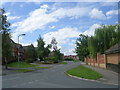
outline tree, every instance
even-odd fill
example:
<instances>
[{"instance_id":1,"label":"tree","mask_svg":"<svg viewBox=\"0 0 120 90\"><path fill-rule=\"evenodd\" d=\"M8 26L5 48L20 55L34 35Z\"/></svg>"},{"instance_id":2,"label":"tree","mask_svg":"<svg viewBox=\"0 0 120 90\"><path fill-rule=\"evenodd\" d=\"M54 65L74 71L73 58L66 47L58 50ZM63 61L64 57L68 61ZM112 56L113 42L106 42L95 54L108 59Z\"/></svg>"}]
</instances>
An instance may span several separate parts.
<instances>
[{"instance_id":1,"label":"tree","mask_svg":"<svg viewBox=\"0 0 120 90\"><path fill-rule=\"evenodd\" d=\"M39 59L40 57L40 60L44 60L44 59L46 56L46 51L45 46L44 48L45 43L41 37L40 35L37 41L38 42L37 49L37 54Z\"/></svg>"},{"instance_id":2,"label":"tree","mask_svg":"<svg viewBox=\"0 0 120 90\"><path fill-rule=\"evenodd\" d=\"M118 28L117 30L116 25L107 25L109 26L101 25L103 26L95 30L95 36L93 36L97 39L98 43L98 51L99 53L103 53L112 46L116 44L119 40L117 39L118 37L117 38Z\"/></svg>"},{"instance_id":3,"label":"tree","mask_svg":"<svg viewBox=\"0 0 120 90\"><path fill-rule=\"evenodd\" d=\"M48 57L50 52L51 44L48 44L46 48L45 46L45 57Z\"/></svg>"},{"instance_id":4,"label":"tree","mask_svg":"<svg viewBox=\"0 0 120 90\"><path fill-rule=\"evenodd\" d=\"M89 55L93 57L94 59L96 57L98 50L98 42L96 38L92 36L88 38L88 45Z\"/></svg>"},{"instance_id":5,"label":"tree","mask_svg":"<svg viewBox=\"0 0 120 90\"><path fill-rule=\"evenodd\" d=\"M85 57L89 55L88 44L87 39L88 41L88 36L86 36L82 34L78 35L80 36L76 41L76 46L75 51L79 57L79 59L83 61Z\"/></svg>"},{"instance_id":6,"label":"tree","mask_svg":"<svg viewBox=\"0 0 120 90\"><path fill-rule=\"evenodd\" d=\"M96 53L102 53L100 54L106 53L104 52L112 46L119 42L120 42L120 39L117 39L120 37L119 34L120 34L119 25L109 25L105 26L107 25L102 25L101 27L95 30L95 35L88 38L88 48L90 53L91 54L89 55L94 57L98 54Z\"/></svg>"},{"instance_id":7,"label":"tree","mask_svg":"<svg viewBox=\"0 0 120 90\"><path fill-rule=\"evenodd\" d=\"M6 65L6 70L7 68L7 64L8 60L10 57L11 56L12 56L11 44L10 37L10 29L9 28L10 24L7 20L7 16L5 14L4 16L5 10L4 9L0 9L0 11L2 11L0 14L0 32L2 35L2 58Z\"/></svg>"},{"instance_id":8,"label":"tree","mask_svg":"<svg viewBox=\"0 0 120 90\"><path fill-rule=\"evenodd\" d=\"M37 53L34 46L33 45L32 43L31 45L29 45L27 50L26 51L27 58L27 62L30 62L28 63L35 61L37 57Z\"/></svg>"}]
</instances>

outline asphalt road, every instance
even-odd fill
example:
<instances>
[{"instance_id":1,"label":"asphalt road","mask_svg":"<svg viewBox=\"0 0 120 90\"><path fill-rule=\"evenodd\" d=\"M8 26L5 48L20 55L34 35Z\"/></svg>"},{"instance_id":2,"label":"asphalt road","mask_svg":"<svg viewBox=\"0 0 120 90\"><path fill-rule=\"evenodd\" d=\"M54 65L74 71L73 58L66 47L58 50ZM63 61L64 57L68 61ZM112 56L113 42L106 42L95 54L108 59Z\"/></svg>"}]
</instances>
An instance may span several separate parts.
<instances>
[{"instance_id":1,"label":"asphalt road","mask_svg":"<svg viewBox=\"0 0 120 90\"><path fill-rule=\"evenodd\" d=\"M6 75L2 77L2 88L116 88L119 86L115 85L104 84L100 82L90 81L82 80L74 78L67 76L64 72L69 69L77 66L81 64L79 63L70 62L66 65L61 64L53 65L49 65L52 66L51 68L47 69L41 69L33 72L21 73Z\"/></svg>"}]
</instances>

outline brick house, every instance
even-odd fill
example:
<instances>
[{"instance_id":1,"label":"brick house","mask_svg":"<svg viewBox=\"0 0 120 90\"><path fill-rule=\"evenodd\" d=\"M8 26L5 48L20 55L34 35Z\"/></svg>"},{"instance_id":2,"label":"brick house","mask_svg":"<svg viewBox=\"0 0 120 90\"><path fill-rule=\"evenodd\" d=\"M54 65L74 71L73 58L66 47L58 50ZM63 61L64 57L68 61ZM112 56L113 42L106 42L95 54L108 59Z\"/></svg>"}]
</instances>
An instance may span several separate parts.
<instances>
[{"instance_id":1,"label":"brick house","mask_svg":"<svg viewBox=\"0 0 120 90\"><path fill-rule=\"evenodd\" d=\"M106 49L105 54L97 54L96 58L88 57L84 59L84 62L89 65L97 67L104 68L115 71L116 72L118 72L118 65L120 62L120 42L118 43L107 50Z\"/></svg>"},{"instance_id":2,"label":"brick house","mask_svg":"<svg viewBox=\"0 0 120 90\"><path fill-rule=\"evenodd\" d=\"M75 60L79 60L79 57L76 55L67 55L63 57L65 58L63 59L70 58L71 58Z\"/></svg>"},{"instance_id":3,"label":"brick house","mask_svg":"<svg viewBox=\"0 0 120 90\"><path fill-rule=\"evenodd\" d=\"M118 69L118 65L120 62L120 42L118 43L107 50L105 51L106 57L106 67L109 69L111 69L115 71Z\"/></svg>"},{"instance_id":4,"label":"brick house","mask_svg":"<svg viewBox=\"0 0 120 90\"><path fill-rule=\"evenodd\" d=\"M18 46L19 48L19 56L21 61L23 59L24 51L22 45L20 44L15 43L12 39L9 39L10 44L11 42L12 55L7 62L9 63L12 62L17 61L18 55ZM3 65L5 63L3 59L2 60ZM2 56L2 58L3 58L3 57Z\"/></svg>"}]
</instances>

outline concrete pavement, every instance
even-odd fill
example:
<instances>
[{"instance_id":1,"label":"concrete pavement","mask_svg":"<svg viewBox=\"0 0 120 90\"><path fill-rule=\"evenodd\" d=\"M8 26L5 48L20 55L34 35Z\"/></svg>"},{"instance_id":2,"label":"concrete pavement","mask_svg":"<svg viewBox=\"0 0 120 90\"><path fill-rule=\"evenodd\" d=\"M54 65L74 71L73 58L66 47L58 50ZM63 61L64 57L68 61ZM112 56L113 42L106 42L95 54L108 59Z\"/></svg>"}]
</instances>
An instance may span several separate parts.
<instances>
[{"instance_id":1,"label":"concrete pavement","mask_svg":"<svg viewBox=\"0 0 120 90\"><path fill-rule=\"evenodd\" d=\"M103 76L103 78L101 78L98 80L96 81L98 81L109 84L118 85L118 73L105 69L95 67L88 65L86 65L86 64L82 62L80 63L86 67L90 68L102 74Z\"/></svg>"},{"instance_id":2,"label":"concrete pavement","mask_svg":"<svg viewBox=\"0 0 120 90\"><path fill-rule=\"evenodd\" d=\"M119 86L115 85L104 84L100 82L96 82L92 81L81 80L67 76L64 72L69 69L77 66L80 65L80 62L69 62L69 63L65 65L63 64L58 64L52 65L52 68L46 69L41 69L36 71L24 73L12 74L3 76L2 79L2 87L5 88L119 88L117 87Z\"/></svg>"}]
</instances>

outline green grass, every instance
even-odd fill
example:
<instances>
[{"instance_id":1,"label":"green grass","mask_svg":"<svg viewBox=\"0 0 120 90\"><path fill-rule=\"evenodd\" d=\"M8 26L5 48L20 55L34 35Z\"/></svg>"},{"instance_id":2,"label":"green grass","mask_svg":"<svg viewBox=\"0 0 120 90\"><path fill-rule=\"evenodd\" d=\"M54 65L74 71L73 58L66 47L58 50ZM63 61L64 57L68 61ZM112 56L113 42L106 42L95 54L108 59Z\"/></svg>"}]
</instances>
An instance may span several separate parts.
<instances>
[{"instance_id":1,"label":"green grass","mask_svg":"<svg viewBox=\"0 0 120 90\"><path fill-rule=\"evenodd\" d=\"M30 72L34 70L26 69L20 69L18 70L12 70L15 72Z\"/></svg>"},{"instance_id":2,"label":"green grass","mask_svg":"<svg viewBox=\"0 0 120 90\"><path fill-rule=\"evenodd\" d=\"M58 64L67 64L67 62L61 62Z\"/></svg>"},{"instance_id":3,"label":"green grass","mask_svg":"<svg viewBox=\"0 0 120 90\"><path fill-rule=\"evenodd\" d=\"M39 65L34 65L24 62L19 62L19 68L26 68L38 66ZM7 65L10 67L18 67L18 62L14 62Z\"/></svg>"},{"instance_id":4,"label":"green grass","mask_svg":"<svg viewBox=\"0 0 120 90\"><path fill-rule=\"evenodd\" d=\"M79 62L79 60L74 60L74 62Z\"/></svg>"},{"instance_id":5,"label":"green grass","mask_svg":"<svg viewBox=\"0 0 120 90\"><path fill-rule=\"evenodd\" d=\"M81 65L80 66L73 68L65 72L71 75L76 76L82 78L89 79L96 80L104 76L101 75L101 74L93 70L88 68Z\"/></svg>"},{"instance_id":6,"label":"green grass","mask_svg":"<svg viewBox=\"0 0 120 90\"><path fill-rule=\"evenodd\" d=\"M37 69L47 69L51 67L49 67L34 67Z\"/></svg>"}]
</instances>

